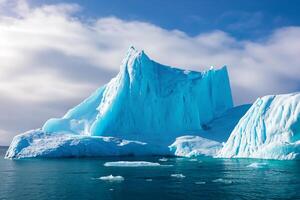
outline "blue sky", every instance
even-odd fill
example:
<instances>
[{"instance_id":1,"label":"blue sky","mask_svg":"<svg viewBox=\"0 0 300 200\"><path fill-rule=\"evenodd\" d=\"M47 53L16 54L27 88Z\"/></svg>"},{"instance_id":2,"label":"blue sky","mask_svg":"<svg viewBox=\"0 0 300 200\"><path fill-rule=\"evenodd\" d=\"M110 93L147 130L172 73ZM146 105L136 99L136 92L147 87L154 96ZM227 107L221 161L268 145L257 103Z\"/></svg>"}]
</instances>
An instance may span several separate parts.
<instances>
[{"instance_id":1,"label":"blue sky","mask_svg":"<svg viewBox=\"0 0 300 200\"><path fill-rule=\"evenodd\" d=\"M130 44L144 50L149 57L163 64L199 71L208 69L212 66L219 67L227 64L235 105L250 103L260 96L300 91L300 11L300 1L155 1L102 1L12 0L0 0L0 100L0 145L8 145L14 135L28 130L41 127L46 120L53 117L60 117L70 108L76 105L99 87L107 82L118 73L120 63Z\"/></svg>"},{"instance_id":2,"label":"blue sky","mask_svg":"<svg viewBox=\"0 0 300 200\"><path fill-rule=\"evenodd\" d=\"M276 28L287 26L296 26L300 25L300 2L296 0L283 1L281 0L261 0L249 1L233 0L225 1L227 0L196 1L190 0L186 1L174 0L153 0L149 1L131 0L124 1L120 0L98 1L95 0L83 1L66 0L67 3L77 3L83 7L82 11L76 14L84 18L94 18L112 16L127 20L136 20L148 22L169 30L178 29L192 36L196 35L202 32L207 32L220 29L228 33L237 38L254 40L265 36L271 33ZM40 1L32 0L33 5L41 5L47 3L61 3L61 1L55 0Z\"/></svg>"}]
</instances>

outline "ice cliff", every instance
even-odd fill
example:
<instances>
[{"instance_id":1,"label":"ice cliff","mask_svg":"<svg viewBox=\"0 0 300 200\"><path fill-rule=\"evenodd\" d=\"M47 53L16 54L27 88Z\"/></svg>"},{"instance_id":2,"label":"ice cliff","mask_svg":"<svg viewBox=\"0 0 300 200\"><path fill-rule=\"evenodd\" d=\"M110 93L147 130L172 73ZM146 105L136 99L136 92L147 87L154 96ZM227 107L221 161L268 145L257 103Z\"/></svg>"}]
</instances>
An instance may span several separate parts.
<instances>
[{"instance_id":1,"label":"ice cliff","mask_svg":"<svg viewBox=\"0 0 300 200\"><path fill-rule=\"evenodd\" d=\"M152 60L142 51L139 51L131 47L121 65L119 74L104 86L95 91L92 95L77 106L68 111L62 118L48 120L40 130L35 130L19 135L14 138L8 151L6 157L10 158L33 157L97 156L108 155L170 154L169 146L177 137L189 134L219 138L224 138L224 136L213 131L218 130L228 136L235 124L242 115L245 109L238 110L232 109L233 104L226 66L218 70L212 69L202 72L188 71L162 65ZM233 121L226 124L226 115ZM213 123L221 118L221 124Z\"/></svg>"},{"instance_id":2,"label":"ice cliff","mask_svg":"<svg viewBox=\"0 0 300 200\"><path fill-rule=\"evenodd\" d=\"M258 98L252 106L242 118L234 129L226 143L219 153L218 157L223 157L230 158L234 157L239 158L252 158L275 159L300 159L300 145L300 93L291 93L293 94L277 95L272 95Z\"/></svg>"},{"instance_id":3,"label":"ice cliff","mask_svg":"<svg viewBox=\"0 0 300 200\"><path fill-rule=\"evenodd\" d=\"M109 136L134 139L150 139L154 137L167 137L168 135L181 134L186 131L201 130L209 122L216 117L220 115L233 106L228 76L226 67L219 70L210 70L202 73L182 70L165 66L150 60L144 52L130 48L128 53L121 66L120 73L106 85L98 90L82 103L72 109L62 118L48 120L43 127L43 131L48 133L57 132L65 132L95 136Z\"/></svg>"}]
</instances>

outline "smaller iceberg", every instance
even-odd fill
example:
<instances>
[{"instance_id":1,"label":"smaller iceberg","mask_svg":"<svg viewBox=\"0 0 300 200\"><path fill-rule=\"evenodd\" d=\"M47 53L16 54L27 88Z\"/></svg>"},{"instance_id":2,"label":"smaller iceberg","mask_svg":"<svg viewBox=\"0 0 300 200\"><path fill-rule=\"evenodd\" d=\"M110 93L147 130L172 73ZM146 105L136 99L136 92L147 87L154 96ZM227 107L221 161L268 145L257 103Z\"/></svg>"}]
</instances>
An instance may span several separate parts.
<instances>
[{"instance_id":1,"label":"smaller iceberg","mask_svg":"<svg viewBox=\"0 0 300 200\"><path fill-rule=\"evenodd\" d=\"M149 146L145 143L137 141L126 140L113 137L90 136L69 134L65 133L55 134L46 133L40 130L34 130L15 136L6 154L6 158L17 158L40 157L81 157L104 156L117 156L146 155L153 151L153 147L149 148Z\"/></svg>"},{"instance_id":2,"label":"smaller iceberg","mask_svg":"<svg viewBox=\"0 0 300 200\"><path fill-rule=\"evenodd\" d=\"M182 136L177 138L176 137L176 141L173 144L169 146L171 152L172 152L177 156L187 157L200 156L215 156L217 153L222 147L221 143L198 136Z\"/></svg>"},{"instance_id":3,"label":"smaller iceberg","mask_svg":"<svg viewBox=\"0 0 300 200\"><path fill-rule=\"evenodd\" d=\"M296 159L300 159L300 93L291 93L293 94L275 95L271 95L260 98L258 98L245 115L241 118L239 122L232 132L227 142L218 154L218 157L233 158L250 158L273 159L279 159L283 160Z\"/></svg>"}]
</instances>

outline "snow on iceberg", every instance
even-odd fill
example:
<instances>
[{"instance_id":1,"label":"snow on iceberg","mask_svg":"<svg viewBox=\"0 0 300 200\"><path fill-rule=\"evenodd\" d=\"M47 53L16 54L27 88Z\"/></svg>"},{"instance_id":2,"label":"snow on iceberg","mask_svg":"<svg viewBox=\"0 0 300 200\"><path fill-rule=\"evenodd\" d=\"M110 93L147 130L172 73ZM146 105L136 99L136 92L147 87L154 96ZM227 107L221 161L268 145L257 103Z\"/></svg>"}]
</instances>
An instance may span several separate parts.
<instances>
[{"instance_id":1,"label":"snow on iceberg","mask_svg":"<svg viewBox=\"0 0 300 200\"><path fill-rule=\"evenodd\" d=\"M77 106L68 111L62 118L51 119L46 122L41 130L35 130L19 135L14 138L6 155L7 158L44 157L96 156L133 155L166 155L170 154L168 147L177 137L188 133L199 134L215 137L212 121L220 117L233 107L232 98L226 66L218 70L213 69L203 72L188 71L162 65L152 60L142 51L130 48L121 66L119 74L107 84L99 88L89 97ZM221 123L219 129L228 134L233 129L234 123L228 123L225 129L221 127L226 123ZM220 132L219 137L224 137Z\"/></svg>"},{"instance_id":2,"label":"snow on iceberg","mask_svg":"<svg viewBox=\"0 0 300 200\"><path fill-rule=\"evenodd\" d=\"M177 156L191 157L196 156L215 156L216 154L222 147L221 143L211 140L207 139L197 136L182 136L175 139L177 140L173 143L173 144L169 146L171 152L172 152Z\"/></svg>"},{"instance_id":3,"label":"snow on iceberg","mask_svg":"<svg viewBox=\"0 0 300 200\"><path fill-rule=\"evenodd\" d=\"M241 119L236 127L235 127L228 140L218 155L218 157L233 158L231 157L242 158L284 159L300 159L300 145L300 93L291 93L293 94L273 95L258 98L249 110Z\"/></svg>"}]
</instances>

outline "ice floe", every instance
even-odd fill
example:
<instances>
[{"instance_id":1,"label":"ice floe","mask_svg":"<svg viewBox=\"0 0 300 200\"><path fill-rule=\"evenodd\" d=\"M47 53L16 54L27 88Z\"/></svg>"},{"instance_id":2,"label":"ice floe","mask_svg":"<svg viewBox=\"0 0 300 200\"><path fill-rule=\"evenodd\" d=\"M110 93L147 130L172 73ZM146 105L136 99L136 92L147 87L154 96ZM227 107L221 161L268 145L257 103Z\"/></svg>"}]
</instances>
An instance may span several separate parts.
<instances>
[{"instance_id":1,"label":"ice floe","mask_svg":"<svg viewBox=\"0 0 300 200\"><path fill-rule=\"evenodd\" d=\"M261 163L255 162L250 164L246 167L255 168L262 168L268 166L268 164L266 163Z\"/></svg>"},{"instance_id":2,"label":"ice floe","mask_svg":"<svg viewBox=\"0 0 300 200\"><path fill-rule=\"evenodd\" d=\"M171 174L171 177L178 178L185 178L186 176L182 174Z\"/></svg>"},{"instance_id":3,"label":"ice floe","mask_svg":"<svg viewBox=\"0 0 300 200\"><path fill-rule=\"evenodd\" d=\"M155 162L139 161L116 161L114 162L107 162L103 165L105 166L108 167L150 167L165 166Z\"/></svg>"},{"instance_id":4,"label":"ice floe","mask_svg":"<svg viewBox=\"0 0 300 200\"><path fill-rule=\"evenodd\" d=\"M121 182L125 180L124 177L120 176L119 176L107 175L109 176L104 176L97 178L104 181L115 182Z\"/></svg>"},{"instance_id":5,"label":"ice floe","mask_svg":"<svg viewBox=\"0 0 300 200\"><path fill-rule=\"evenodd\" d=\"M232 180L225 179L219 178L214 180L211 182L217 183L230 184L234 183L233 182Z\"/></svg>"}]
</instances>

